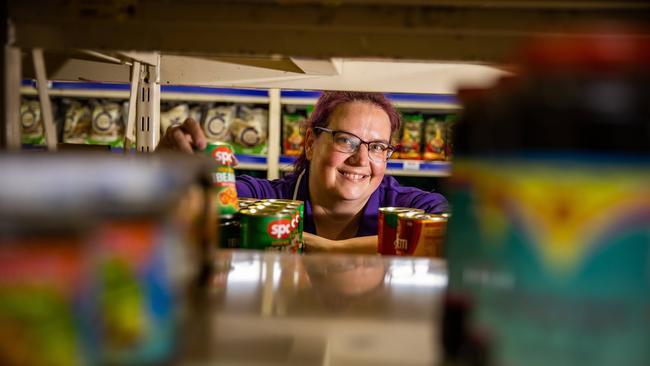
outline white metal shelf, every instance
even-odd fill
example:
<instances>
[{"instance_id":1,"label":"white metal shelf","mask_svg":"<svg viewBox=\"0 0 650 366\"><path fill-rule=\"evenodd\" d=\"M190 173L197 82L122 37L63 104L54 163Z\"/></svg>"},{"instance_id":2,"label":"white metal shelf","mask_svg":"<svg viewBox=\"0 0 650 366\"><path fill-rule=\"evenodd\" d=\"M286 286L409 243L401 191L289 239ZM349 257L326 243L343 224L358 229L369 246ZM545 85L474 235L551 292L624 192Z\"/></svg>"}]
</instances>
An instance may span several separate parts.
<instances>
[{"instance_id":1,"label":"white metal shelf","mask_svg":"<svg viewBox=\"0 0 650 366\"><path fill-rule=\"evenodd\" d=\"M188 93L182 92L161 92L161 100L166 101L206 102L248 103L255 104L268 104L270 100L268 97L240 96L233 95L219 94ZM49 89L49 95L57 97L97 98L118 99L129 99L129 91L121 90L82 89ZM22 95L37 96L37 90L32 87L27 87L23 86L20 90Z\"/></svg>"}]
</instances>

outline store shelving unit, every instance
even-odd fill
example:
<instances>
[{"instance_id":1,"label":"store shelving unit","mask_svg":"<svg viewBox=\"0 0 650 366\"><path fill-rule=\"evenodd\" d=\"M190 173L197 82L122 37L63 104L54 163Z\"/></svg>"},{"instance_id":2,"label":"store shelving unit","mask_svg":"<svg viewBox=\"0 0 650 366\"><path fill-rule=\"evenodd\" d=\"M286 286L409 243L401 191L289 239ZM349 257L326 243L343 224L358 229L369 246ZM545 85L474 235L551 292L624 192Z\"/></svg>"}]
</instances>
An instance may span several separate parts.
<instances>
[{"instance_id":1,"label":"store shelving unit","mask_svg":"<svg viewBox=\"0 0 650 366\"><path fill-rule=\"evenodd\" d=\"M316 91L292 90L281 90L277 94L273 90L230 88L221 88L189 86L161 85L161 101L168 101L248 103L268 105L270 111L274 106L279 110L282 105L304 106L315 104L320 94ZM129 99L129 85L120 83L65 82L50 82L48 86L50 96L59 97ZM459 105L453 96L447 95L388 93L386 94L397 108L435 112L454 112L459 110ZM402 160L395 159L388 162L386 174L398 176L443 177L450 175L450 162L438 161ZM270 179L278 176L280 171L291 171L295 157L281 155L270 153L266 156L252 155L237 155L239 163L236 169L266 171ZM281 145L280 123L281 116L270 113L269 130L276 129L275 133L269 133L268 147ZM36 96L37 92L34 81L24 80L21 89L21 95Z\"/></svg>"}]
</instances>

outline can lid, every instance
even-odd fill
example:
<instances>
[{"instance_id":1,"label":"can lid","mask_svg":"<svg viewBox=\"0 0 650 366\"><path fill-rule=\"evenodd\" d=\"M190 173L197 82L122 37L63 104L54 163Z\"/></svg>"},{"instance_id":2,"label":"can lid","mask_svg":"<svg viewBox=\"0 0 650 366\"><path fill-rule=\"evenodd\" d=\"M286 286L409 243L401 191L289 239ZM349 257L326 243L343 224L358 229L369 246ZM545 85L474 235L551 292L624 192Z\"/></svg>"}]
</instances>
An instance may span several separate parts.
<instances>
[{"instance_id":1,"label":"can lid","mask_svg":"<svg viewBox=\"0 0 650 366\"><path fill-rule=\"evenodd\" d=\"M380 207L379 210L381 212L391 212L398 213L402 212L413 211L424 212L424 210L420 209L404 207Z\"/></svg>"},{"instance_id":2,"label":"can lid","mask_svg":"<svg viewBox=\"0 0 650 366\"><path fill-rule=\"evenodd\" d=\"M409 220L412 219L417 216L423 214L423 211L421 210L413 210L409 211L403 212L397 214L397 217L400 219L405 219Z\"/></svg>"},{"instance_id":3,"label":"can lid","mask_svg":"<svg viewBox=\"0 0 650 366\"><path fill-rule=\"evenodd\" d=\"M270 210L251 208L247 208L245 209L239 211L239 212L241 216L251 216L274 217L281 217L286 216L290 213L283 213L282 210Z\"/></svg>"},{"instance_id":4,"label":"can lid","mask_svg":"<svg viewBox=\"0 0 650 366\"><path fill-rule=\"evenodd\" d=\"M449 220L445 217L441 215L437 214L421 214L419 215L415 215L414 218L420 220L432 221L441 222L445 222Z\"/></svg>"}]
</instances>

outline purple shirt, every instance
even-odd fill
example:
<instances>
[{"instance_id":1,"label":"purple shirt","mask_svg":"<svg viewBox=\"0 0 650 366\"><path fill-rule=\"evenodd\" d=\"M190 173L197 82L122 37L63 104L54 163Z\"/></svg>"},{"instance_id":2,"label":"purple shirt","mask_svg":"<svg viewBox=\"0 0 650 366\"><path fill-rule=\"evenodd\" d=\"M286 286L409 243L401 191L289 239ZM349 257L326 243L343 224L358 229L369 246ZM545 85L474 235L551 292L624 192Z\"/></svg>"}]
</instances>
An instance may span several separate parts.
<instances>
[{"instance_id":1,"label":"purple shirt","mask_svg":"<svg viewBox=\"0 0 650 366\"><path fill-rule=\"evenodd\" d=\"M424 191L416 188L401 186L392 176L384 176L381 183L369 198L364 208L363 216L356 237L377 235L378 217L378 211L380 207L405 207L418 208L430 213L439 213L448 211L448 202L441 194ZM274 180L259 179L245 175L238 177L236 183L237 192L240 197L262 198L292 199L299 175L292 174L285 178ZM315 234L315 226L313 221L308 184L308 171L305 172L298 188L296 199L304 201L305 205L304 231Z\"/></svg>"}]
</instances>

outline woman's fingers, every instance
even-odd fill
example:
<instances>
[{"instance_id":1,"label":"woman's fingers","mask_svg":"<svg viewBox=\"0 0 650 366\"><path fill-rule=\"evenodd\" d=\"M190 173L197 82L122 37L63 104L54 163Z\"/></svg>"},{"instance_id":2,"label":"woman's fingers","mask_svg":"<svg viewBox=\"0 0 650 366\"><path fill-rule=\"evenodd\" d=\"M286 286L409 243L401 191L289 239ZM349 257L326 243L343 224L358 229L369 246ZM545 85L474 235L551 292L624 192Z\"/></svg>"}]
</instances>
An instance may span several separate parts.
<instances>
[{"instance_id":1,"label":"woman's fingers","mask_svg":"<svg viewBox=\"0 0 650 366\"><path fill-rule=\"evenodd\" d=\"M191 137L185 134L180 127L175 127L171 132L171 137L173 141L173 145L175 149L182 151L182 152L192 154L193 152L191 141Z\"/></svg>"},{"instance_id":2,"label":"woman's fingers","mask_svg":"<svg viewBox=\"0 0 650 366\"><path fill-rule=\"evenodd\" d=\"M187 118L182 124L168 128L165 134L158 145L159 150L167 149L170 150L176 150L191 154L196 149L204 150L207 144L207 140L199 123L191 118Z\"/></svg>"},{"instance_id":3,"label":"woman's fingers","mask_svg":"<svg viewBox=\"0 0 650 366\"><path fill-rule=\"evenodd\" d=\"M180 128L184 133L190 136L191 140L190 140L196 148L201 150L205 149L207 144L207 140L203 131L199 123L195 120L191 118L187 118L180 127Z\"/></svg>"}]
</instances>

